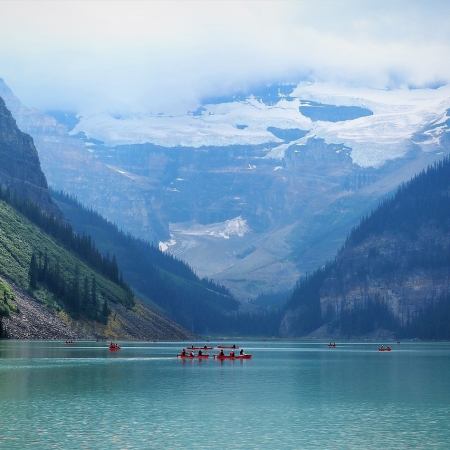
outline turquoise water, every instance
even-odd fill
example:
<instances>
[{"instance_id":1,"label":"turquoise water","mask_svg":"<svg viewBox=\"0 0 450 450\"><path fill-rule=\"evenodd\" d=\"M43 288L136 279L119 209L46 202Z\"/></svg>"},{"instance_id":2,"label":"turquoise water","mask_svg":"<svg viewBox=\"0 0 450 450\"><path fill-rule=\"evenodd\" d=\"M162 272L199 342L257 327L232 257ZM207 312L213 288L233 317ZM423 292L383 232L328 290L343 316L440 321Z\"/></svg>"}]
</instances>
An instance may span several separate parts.
<instances>
[{"instance_id":1,"label":"turquoise water","mask_svg":"<svg viewBox=\"0 0 450 450\"><path fill-rule=\"evenodd\" d=\"M111 353L105 343L77 342L73 345L46 341L0 341L0 449L7 449L368 449L448 449L450 445L450 343L413 343L391 344L393 352L377 352L378 343L338 343L338 348L329 348L322 342L288 341L238 341L247 353L253 353L252 360L182 360L175 357L186 343L119 342L123 349Z\"/></svg>"}]
</instances>

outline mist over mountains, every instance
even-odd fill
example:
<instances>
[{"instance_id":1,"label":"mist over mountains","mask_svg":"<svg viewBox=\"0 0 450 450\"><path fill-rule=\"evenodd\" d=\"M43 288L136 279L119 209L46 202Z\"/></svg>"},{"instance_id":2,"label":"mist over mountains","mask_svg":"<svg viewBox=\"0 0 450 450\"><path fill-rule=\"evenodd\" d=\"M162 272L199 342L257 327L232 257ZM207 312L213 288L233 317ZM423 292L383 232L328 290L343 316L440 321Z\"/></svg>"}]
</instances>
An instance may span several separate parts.
<instances>
[{"instance_id":1,"label":"mist over mountains","mask_svg":"<svg viewBox=\"0 0 450 450\"><path fill-rule=\"evenodd\" d=\"M302 274L315 269L333 257L353 226L386 195L420 171L449 152L450 88L381 91L372 89L340 87L322 83L303 83L296 85L277 85L252 93L237 94L228 98L208 98L195 110L179 116L141 114L123 116L103 114L84 116L82 111L74 113L52 111L52 115L25 108L1 80L0 93L22 129L33 136L44 172L51 186L74 195L85 205L93 208L124 230L161 246L166 251L189 263L201 277L207 276L225 285L240 298L252 298L262 292L290 289Z\"/></svg>"}]
</instances>

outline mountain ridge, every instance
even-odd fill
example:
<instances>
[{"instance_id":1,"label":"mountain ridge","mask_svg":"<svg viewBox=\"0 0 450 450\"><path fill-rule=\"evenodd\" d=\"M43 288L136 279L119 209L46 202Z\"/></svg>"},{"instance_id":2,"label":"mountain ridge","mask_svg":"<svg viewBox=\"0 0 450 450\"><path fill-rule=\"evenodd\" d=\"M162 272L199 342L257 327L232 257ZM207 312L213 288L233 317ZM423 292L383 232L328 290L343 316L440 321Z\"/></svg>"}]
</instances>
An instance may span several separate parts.
<instances>
[{"instance_id":1,"label":"mountain ridge","mask_svg":"<svg viewBox=\"0 0 450 450\"><path fill-rule=\"evenodd\" d=\"M254 298L261 292L290 289L303 273L313 270L335 255L353 226L384 196L395 190L399 184L449 152L448 112L450 108L450 88L406 90L402 89L387 91L362 88L337 87L326 83L303 83L289 86L273 86L254 95L244 94L226 99L206 99L197 110L176 116L147 115L119 117L79 115L70 139L77 143L72 150L61 147L57 155L48 145L49 136L58 141L57 133L48 135L41 128L38 148L52 187L74 195L84 204L93 207L109 220L134 235L157 245L162 242L166 251L187 262L202 277L212 278L226 286L240 299ZM224 224L240 215L251 231L237 237L192 236L179 225L195 219L200 225ZM104 133L124 137L121 141L103 137ZM301 110L315 113L308 118ZM97 133L94 128L104 126L104 131ZM147 144L153 132L157 139ZM182 139L188 135L192 137L191 142ZM277 246L269 242L275 238Z\"/></svg>"}]
</instances>

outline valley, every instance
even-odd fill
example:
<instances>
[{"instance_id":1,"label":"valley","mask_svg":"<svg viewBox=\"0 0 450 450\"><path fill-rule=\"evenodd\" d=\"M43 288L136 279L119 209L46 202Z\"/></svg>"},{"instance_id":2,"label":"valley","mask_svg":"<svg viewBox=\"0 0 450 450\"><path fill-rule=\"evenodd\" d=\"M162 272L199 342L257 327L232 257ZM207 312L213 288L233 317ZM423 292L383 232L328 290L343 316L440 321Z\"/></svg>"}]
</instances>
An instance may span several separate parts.
<instances>
[{"instance_id":1,"label":"valley","mask_svg":"<svg viewBox=\"0 0 450 450\"><path fill-rule=\"evenodd\" d=\"M198 110L179 116L123 116L72 114L64 125L64 114L46 115L23 106L3 83L0 90L20 126L33 136L45 172L52 187L75 195L81 203L94 209L125 231L155 244L189 264L199 276L211 278L228 287L241 300L251 299L263 292L289 290L302 275L332 259L360 218L375 208L379 201L417 173L449 152L448 128L449 88L387 91L341 88L324 83L301 83L297 85L276 85L256 93L226 98L205 100Z\"/></svg>"}]
</instances>

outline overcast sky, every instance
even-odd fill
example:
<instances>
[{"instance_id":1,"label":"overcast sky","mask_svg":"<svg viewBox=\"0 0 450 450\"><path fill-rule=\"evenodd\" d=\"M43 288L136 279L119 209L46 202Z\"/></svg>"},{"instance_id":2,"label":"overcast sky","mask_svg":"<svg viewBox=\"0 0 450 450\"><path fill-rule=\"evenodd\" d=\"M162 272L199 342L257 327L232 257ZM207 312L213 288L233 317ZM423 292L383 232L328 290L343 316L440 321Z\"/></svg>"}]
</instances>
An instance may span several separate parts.
<instances>
[{"instance_id":1,"label":"overcast sky","mask_svg":"<svg viewBox=\"0 0 450 450\"><path fill-rule=\"evenodd\" d=\"M80 1L0 0L0 76L25 105L43 110L53 108L79 111L142 112L179 112L194 108L202 97L227 94L263 83L299 81L305 79L335 81L376 87L423 86L450 83L450 0L301 0L281 1L234 0L122 1L96 0Z\"/></svg>"}]
</instances>

